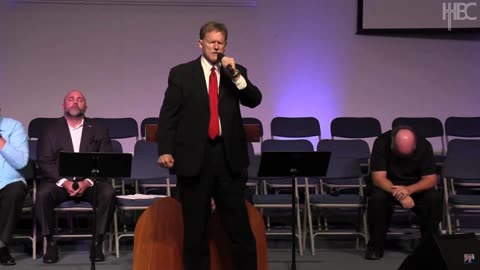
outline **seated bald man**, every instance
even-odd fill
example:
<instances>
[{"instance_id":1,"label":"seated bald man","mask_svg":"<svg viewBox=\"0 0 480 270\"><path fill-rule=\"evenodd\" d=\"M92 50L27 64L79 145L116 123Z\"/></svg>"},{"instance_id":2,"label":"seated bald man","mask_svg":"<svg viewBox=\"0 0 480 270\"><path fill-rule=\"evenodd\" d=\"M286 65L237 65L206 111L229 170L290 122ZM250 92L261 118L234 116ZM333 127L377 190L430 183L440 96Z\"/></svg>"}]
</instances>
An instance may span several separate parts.
<instances>
[{"instance_id":1,"label":"seated bald man","mask_svg":"<svg viewBox=\"0 0 480 270\"><path fill-rule=\"evenodd\" d=\"M372 184L368 198L368 222L370 238L367 247L365 258L371 260L377 260L383 257L384 249L384 242L393 211L393 206L397 204L406 209L412 209L418 218L422 238L430 234L439 234L438 225L442 216L442 193L436 190L437 179L431 144L426 139L417 136L412 128L405 126L399 126L392 130L384 133L375 140L370 161L370 167Z\"/></svg>"}]
</instances>

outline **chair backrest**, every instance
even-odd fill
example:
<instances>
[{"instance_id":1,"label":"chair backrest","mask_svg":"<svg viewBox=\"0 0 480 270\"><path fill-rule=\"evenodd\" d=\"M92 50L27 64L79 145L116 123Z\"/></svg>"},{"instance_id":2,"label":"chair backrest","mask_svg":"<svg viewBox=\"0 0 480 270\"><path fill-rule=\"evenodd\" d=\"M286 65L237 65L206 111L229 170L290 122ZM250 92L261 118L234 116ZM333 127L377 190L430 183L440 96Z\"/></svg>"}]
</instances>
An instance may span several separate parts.
<instances>
[{"instance_id":1,"label":"chair backrest","mask_svg":"<svg viewBox=\"0 0 480 270\"><path fill-rule=\"evenodd\" d=\"M447 158L450 157L458 157L473 158L480 157L480 140L474 139L453 139L448 143L448 147Z\"/></svg>"},{"instance_id":2,"label":"chair backrest","mask_svg":"<svg viewBox=\"0 0 480 270\"><path fill-rule=\"evenodd\" d=\"M142 157L154 159L156 161L158 157L158 148L157 144L148 143L144 141L139 141L135 143L134 150L134 156L142 156Z\"/></svg>"},{"instance_id":3,"label":"chair backrest","mask_svg":"<svg viewBox=\"0 0 480 270\"><path fill-rule=\"evenodd\" d=\"M442 168L442 176L448 178L467 179L480 181L480 140L454 139L448 143L449 152L448 150L447 155Z\"/></svg>"},{"instance_id":4,"label":"chair backrest","mask_svg":"<svg viewBox=\"0 0 480 270\"><path fill-rule=\"evenodd\" d=\"M94 118L94 120L101 124L101 125L109 130L110 138L114 139L134 138L138 140L138 125L135 119L130 117L125 118Z\"/></svg>"},{"instance_id":5,"label":"chair backrest","mask_svg":"<svg viewBox=\"0 0 480 270\"><path fill-rule=\"evenodd\" d=\"M345 159L355 159L361 162L368 162L370 155L370 150L369 146L367 142L359 139L353 140L343 140L323 139L318 142L317 147L317 151L322 151L331 152L331 159L338 159L342 158Z\"/></svg>"},{"instance_id":6,"label":"chair backrest","mask_svg":"<svg viewBox=\"0 0 480 270\"><path fill-rule=\"evenodd\" d=\"M51 122L57 119L58 118L49 118L42 117L38 118L35 118L31 120L28 126L28 137L31 139L35 138L37 139L42 135L43 131L44 128L49 126Z\"/></svg>"},{"instance_id":7,"label":"chair backrest","mask_svg":"<svg viewBox=\"0 0 480 270\"><path fill-rule=\"evenodd\" d=\"M352 158L341 158L335 157L330 159L329 165L325 179L341 179L358 178L362 176L362 173L358 159Z\"/></svg>"},{"instance_id":8,"label":"chair backrest","mask_svg":"<svg viewBox=\"0 0 480 270\"><path fill-rule=\"evenodd\" d=\"M358 179L363 174L367 174L370 155L370 151L368 143L366 141L358 139L350 140L343 140L323 139L317 145L317 151L322 151L331 152L331 157L327 173L326 179ZM351 181L353 186L362 188L363 184L359 185L361 183L355 183L358 181ZM363 195L363 189L358 191Z\"/></svg>"},{"instance_id":9,"label":"chair backrest","mask_svg":"<svg viewBox=\"0 0 480 270\"><path fill-rule=\"evenodd\" d=\"M134 151L134 155L132 159L132 169L131 178L135 180L146 179L152 179L168 177L170 176L169 170L158 165L157 162L158 155L157 144L147 143L144 141L139 141L135 143Z\"/></svg>"},{"instance_id":10,"label":"chair backrest","mask_svg":"<svg viewBox=\"0 0 480 270\"><path fill-rule=\"evenodd\" d=\"M259 119L251 117L246 117L242 118L244 128L247 142L260 142L260 144L263 140L263 136L264 132L263 129L263 125L261 121Z\"/></svg>"},{"instance_id":11,"label":"chair backrest","mask_svg":"<svg viewBox=\"0 0 480 270\"><path fill-rule=\"evenodd\" d=\"M42 135L44 129L48 127L49 126L51 122L55 121L57 118L49 118L41 117L39 118L35 118L31 120L28 126L29 148L29 153L30 159L34 160L34 162L37 158L37 153L38 143L37 139Z\"/></svg>"},{"instance_id":12,"label":"chair backrest","mask_svg":"<svg viewBox=\"0 0 480 270\"><path fill-rule=\"evenodd\" d=\"M442 122L438 118L432 117L400 117L392 120L392 129L398 126L408 126L412 128L418 136L426 138L433 138L438 137L441 143L441 150L442 154L446 152L445 149L444 130Z\"/></svg>"},{"instance_id":13,"label":"chair backrest","mask_svg":"<svg viewBox=\"0 0 480 270\"><path fill-rule=\"evenodd\" d=\"M304 139L290 140L276 140L268 139L263 142L261 146L261 152L310 152L314 151L314 147L310 141Z\"/></svg>"},{"instance_id":14,"label":"chair backrest","mask_svg":"<svg viewBox=\"0 0 480 270\"><path fill-rule=\"evenodd\" d=\"M111 141L112 143L112 148L114 153L123 153L123 147L121 143L117 140L112 139Z\"/></svg>"},{"instance_id":15,"label":"chair backrest","mask_svg":"<svg viewBox=\"0 0 480 270\"><path fill-rule=\"evenodd\" d=\"M331 136L333 140L334 137L349 138L365 138L378 137L382 132L380 123L378 119L371 117L338 117L333 119L330 125Z\"/></svg>"},{"instance_id":16,"label":"chair backrest","mask_svg":"<svg viewBox=\"0 0 480 270\"><path fill-rule=\"evenodd\" d=\"M149 142L157 143L158 141L158 124L145 124L145 136L144 141Z\"/></svg>"},{"instance_id":17,"label":"chair backrest","mask_svg":"<svg viewBox=\"0 0 480 270\"><path fill-rule=\"evenodd\" d=\"M449 158L446 158L442 167L442 177L463 180L470 180L473 182L480 183L480 166L477 165L480 164L480 156L474 159L462 157L458 157L454 158L453 157Z\"/></svg>"},{"instance_id":18,"label":"chair backrest","mask_svg":"<svg viewBox=\"0 0 480 270\"><path fill-rule=\"evenodd\" d=\"M449 140L449 136L469 138L480 137L480 117L448 117L445 122L445 132L447 143Z\"/></svg>"},{"instance_id":19,"label":"chair backrest","mask_svg":"<svg viewBox=\"0 0 480 270\"><path fill-rule=\"evenodd\" d=\"M29 155L30 159L35 160L37 159L37 155L38 141L36 140L30 140L28 141L29 151Z\"/></svg>"},{"instance_id":20,"label":"chair backrest","mask_svg":"<svg viewBox=\"0 0 480 270\"><path fill-rule=\"evenodd\" d=\"M144 139L145 139L147 134L146 133L146 125L149 124L158 125L159 118L157 117L147 117L141 121L140 130L141 138Z\"/></svg>"},{"instance_id":21,"label":"chair backrest","mask_svg":"<svg viewBox=\"0 0 480 270\"><path fill-rule=\"evenodd\" d=\"M317 136L320 141L321 137L320 123L316 118L312 117L276 117L272 119L270 126L271 132L271 138L275 140L275 137L297 138L301 138L312 137Z\"/></svg>"}]
</instances>

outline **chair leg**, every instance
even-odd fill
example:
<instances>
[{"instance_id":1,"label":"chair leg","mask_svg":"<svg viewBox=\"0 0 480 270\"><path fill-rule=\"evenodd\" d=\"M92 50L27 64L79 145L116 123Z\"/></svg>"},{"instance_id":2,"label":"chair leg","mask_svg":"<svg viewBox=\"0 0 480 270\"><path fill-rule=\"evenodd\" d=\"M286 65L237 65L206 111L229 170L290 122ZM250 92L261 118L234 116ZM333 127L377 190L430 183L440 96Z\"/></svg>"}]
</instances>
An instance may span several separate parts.
<instances>
[{"instance_id":1,"label":"chair leg","mask_svg":"<svg viewBox=\"0 0 480 270\"><path fill-rule=\"evenodd\" d=\"M36 248L37 242L37 233L36 220L34 216L33 222L33 226L32 241L32 259L35 260L36 260L37 252Z\"/></svg>"},{"instance_id":2,"label":"chair leg","mask_svg":"<svg viewBox=\"0 0 480 270\"><path fill-rule=\"evenodd\" d=\"M307 249L306 248L307 234L308 230L307 226L308 222L307 218L308 214L308 209L305 209L305 212L303 216L303 227L302 244L303 250ZM307 208L307 205L305 205L304 208Z\"/></svg>"},{"instance_id":3,"label":"chair leg","mask_svg":"<svg viewBox=\"0 0 480 270\"><path fill-rule=\"evenodd\" d=\"M298 207L298 202L297 205L297 215L296 217L298 237L299 249L300 256L303 256L302 237L302 230L301 225L302 227L301 221L300 214L301 216L299 205Z\"/></svg>"},{"instance_id":4,"label":"chair leg","mask_svg":"<svg viewBox=\"0 0 480 270\"><path fill-rule=\"evenodd\" d=\"M323 231L324 227L323 222L323 216L322 218L319 214L316 219L317 229L319 231ZM313 220L312 221L313 223Z\"/></svg>"},{"instance_id":5,"label":"chair leg","mask_svg":"<svg viewBox=\"0 0 480 270\"><path fill-rule=\"evenodd\" d=\"M118 210L116 210L114 214L114 235L115 245L116 253L115 251L116 257L117 258L119 258L119 241L118 223L117 214Z\"/></svg>"},{"instance_id":6,"label":"chair leg","mask_svg":"<svg viewBox=\"0 0 480 270\"><path fill-rule=\"evenodd\" d=\"M307 216L309 229L310 239L310 244L311 248L312 256L315 256L315 251L314 236L312 220L312 210L310 205L308 205L307 208Z\"/></svg>"},{"instance_id":7,"label":"chair leg","mask_svg":"<svg viewBox=\"0 0 480 270\"><path fill-rule=\"evenodd\" d=\"M451 235L452 233L452 224L451 219L450 210L451 209L447 208L447 217L446 215L447 220L447 224L448 234Z\"/></svg>"},{"instance_id":8,"label":"chair leg","mask_svg":"<svg viewBox=\"0 0 480 270\"><path fill-rule=\"evenodd\" d=\"M460 221L458 213L458 211L454 211L455 219L456 228L456 232L460 232L461 230Z\"/></svg>"},{"instance_id":9,"label":"chair leg","mask_svg":"<svg viewBox=\"0 0 480 270\"><path fill-rule=\"evenodd\" d=\"M367 213L365 209L363 209L362 212L363 226L363 230L365 242L365 247L367 246L369 239L368 223L367 220Z\"/></svg>"},{"instance_id":10,"label":"chair leg","mask_svg":"<svg viewBox=\"0 0 480 270\"><path fill-rule=\"evenodd\" d=\"M166 195L170 197L171 197L171 192L170 181L168 177L166 180Z\"/></svg>"}]
</instances>

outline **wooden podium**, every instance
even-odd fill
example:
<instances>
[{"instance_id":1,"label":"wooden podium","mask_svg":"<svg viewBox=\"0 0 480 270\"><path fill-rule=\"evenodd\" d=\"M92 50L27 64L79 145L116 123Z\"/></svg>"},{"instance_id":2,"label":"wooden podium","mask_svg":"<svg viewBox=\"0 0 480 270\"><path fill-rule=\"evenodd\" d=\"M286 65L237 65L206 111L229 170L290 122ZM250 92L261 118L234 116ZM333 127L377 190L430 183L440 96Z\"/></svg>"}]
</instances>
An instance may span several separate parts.
<instances>
[{"instance_id":1,"label":"wooden podium","mask_svg":"<svg viewBox=\"0 0 480 270\"><path fill-rule=\"evenodd\" d=\"M133 270L149 270L160 269L183 270L182 254L183 246L183 221L181 213L181 205L174 199L170 197L166 197L158 200L142 213L135 227Z\"/></svg>"},{"instance_id":2,"label":"wooden podium","mask_svg":"<svg viewBox=\"0 0 480 270\"><path fill-rule=\"evenodd\" d=\"M155 270L159 269L178 270L183 270L183 222L180 203L171 197L167 197L158 200L147 209L141 216L138 221L135 230L134 247L133 270ZM209 225L209 235L211 262L211 270L233 270L233 258L231 252L231 245L226 235L221 226L219 216L214 212ZM246 203L250 224L256 240L257 258L257 270L267 270L268 266L266 237L264 224L262 216L250 203Z\"/></svg>"}]
</instances>

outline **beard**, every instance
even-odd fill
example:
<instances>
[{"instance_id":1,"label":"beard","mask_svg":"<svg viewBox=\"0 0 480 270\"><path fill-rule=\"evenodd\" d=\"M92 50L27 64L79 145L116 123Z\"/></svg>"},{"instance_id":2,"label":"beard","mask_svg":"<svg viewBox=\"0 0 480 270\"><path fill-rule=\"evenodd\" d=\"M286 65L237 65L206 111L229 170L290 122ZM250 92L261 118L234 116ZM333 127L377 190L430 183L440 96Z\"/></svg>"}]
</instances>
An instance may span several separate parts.
<instances>
[{"instance_id":1,"label":"beard","mask_svg":"<svg viewBox=\"0 0 480 270\"><path fill-rule=\"evenodd\" d=\"M85 110L81 110L81 109L77 107L78 108L69 108L66 112L67 115L71 117L77 118L82 117L84 116Z\"/></svg>"}]
</instances>

